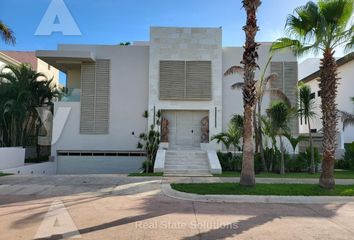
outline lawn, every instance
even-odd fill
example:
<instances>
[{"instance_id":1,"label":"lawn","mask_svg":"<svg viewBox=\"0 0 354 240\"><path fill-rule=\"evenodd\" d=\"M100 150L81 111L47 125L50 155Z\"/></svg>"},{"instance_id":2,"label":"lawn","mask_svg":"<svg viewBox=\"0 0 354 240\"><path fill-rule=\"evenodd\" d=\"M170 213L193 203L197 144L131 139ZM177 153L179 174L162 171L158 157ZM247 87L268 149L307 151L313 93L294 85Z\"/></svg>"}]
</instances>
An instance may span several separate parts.
<instances>
[{"instance_id":1,"label":"lawn","mask_svg":"<svg viewBox=\"0 0 354 240\"><path fill-rule=\"evenodd\" d=\"M178 191L189 193L193 193L203 195L266 195L299 196L354 196L354 185L344 186L346 185L337 185L334 190L326 190L322 188L317 185L307 184L258 184L254 187L245 187L235 183L203 183L201 184L171 184L172 188Z\"/></svg>"},{"instance_id":2,"label":"lawn","mask_svg":"<svg viewBox=\"0 0 354 240\"><path fill-rule=\"evenodd\" d=\"M163 176L163 173L132 173L127 176L134 177L146 177L151 176L149 177L159 176Z\"/></svg>"},{"instance_id":3,"label":"lawn","mask_svg":"<svg viewBox=\"0 0 354 240\"><path fill-rule=\"evenodd\" d=\"M1 173L0 171L0 177L12 175L12 174L5 173Z\"/></svg>"},{"instance_id":4,"label":"lawn","mask_svg":"<svg viewBox=\"0 0 354 240\"><path fill-rule=\"evenodd\" d=\"M256 178L318 178L320 177L320 173L311 174L303 172L304 173L286 173L285 175L281 175L276 173L262 173L256 174ZM336 170L335 173L335 178L340 179L354 179L354 171L344 170ZM214 174L215 177L240 177L240 173L238 172L224 172L221 174Z\"/></svg>"}]
</instances>

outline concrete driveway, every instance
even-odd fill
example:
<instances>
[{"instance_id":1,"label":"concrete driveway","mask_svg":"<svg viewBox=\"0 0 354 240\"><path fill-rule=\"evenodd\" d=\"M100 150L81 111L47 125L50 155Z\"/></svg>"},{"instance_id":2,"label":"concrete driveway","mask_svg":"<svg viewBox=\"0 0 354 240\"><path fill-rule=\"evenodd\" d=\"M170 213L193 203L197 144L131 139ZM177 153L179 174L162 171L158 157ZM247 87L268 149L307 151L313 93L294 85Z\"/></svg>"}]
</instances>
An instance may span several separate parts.
<instances>
[{"instance_id":1,"label":"concrete driveway","mask_svg":"<svg viewBox=\"0 0 354 240\"><path fill-rule=\"evenodd\" d=\"M9 176L0 178L0 239L61 239L65 237L77 239L217 239L354 239L354 204L326 205L319 205L253 204L205 203L178 200L165 196L161 191L161 184L162 178L134 178L116 175L57 176Z\"/></svg>"}]
</instances>

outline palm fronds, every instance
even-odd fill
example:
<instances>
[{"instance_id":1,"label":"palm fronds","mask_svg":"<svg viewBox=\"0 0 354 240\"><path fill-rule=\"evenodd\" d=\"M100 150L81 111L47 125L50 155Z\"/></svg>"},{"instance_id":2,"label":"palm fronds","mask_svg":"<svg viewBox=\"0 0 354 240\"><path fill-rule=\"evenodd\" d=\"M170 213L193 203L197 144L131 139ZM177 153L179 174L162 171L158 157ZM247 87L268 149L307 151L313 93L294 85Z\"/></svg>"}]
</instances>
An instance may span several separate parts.
<instances>
[{"instance_id":1,"label":"palm fronds","mask_svg":"<svg viewBox=\"0 0 354 240\"><path fill-rule=\"evenodd\" d=\"M236 74L243 74L244 72L244 71L243 67L239 66L233 66L229 68L224 74L224 76L226 76Z\"/></svg>"},{"instance_id":2,"label":"palm fronds","mask_svg":"<svg viewBox=\"0 0 354 240\"><path fill-rule=\"evenodd\" d=\"M8 44L13 44L13 46L16 42L16 39L12 30L0 20L0 35L4 42Z\"/></svg>"}]
</instances>

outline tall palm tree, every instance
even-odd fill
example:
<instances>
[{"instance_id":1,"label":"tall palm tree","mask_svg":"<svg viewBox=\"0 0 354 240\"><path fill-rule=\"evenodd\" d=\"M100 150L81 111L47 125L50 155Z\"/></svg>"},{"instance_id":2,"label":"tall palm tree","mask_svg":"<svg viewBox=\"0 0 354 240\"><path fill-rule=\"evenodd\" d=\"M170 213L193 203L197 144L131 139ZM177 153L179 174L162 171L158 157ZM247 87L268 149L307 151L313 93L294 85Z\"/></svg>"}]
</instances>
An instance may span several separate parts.
<instances>
[{"instance_id":1,"label":"tall palm tree","mask_svg":"<svg viewBox=\"0 0 354 240\"><path fill-rule=\"evenodd\" d=\"M311 89L309 86L305 85L300 85L299 90L299 97L300 107L298 111L300 115L300 117L304 117L305 121L308 125L309 137L310 150L311 160L310 172L313 174L315 173L315 169L314 150L313 141L311 129L311 121L316 115L315 110L314 112L315 106L315 101L311 96Z\"/></svg>"},{"instance_id":2,"label":"tall palm tree","mask_svg":"<svg viewBox=\"0 0 354 240\"><path fill-rule=\"evenodd\" d=\"M16 43L16 39L12 30L0 20L0 35L2 39L3 39L5 43L10 44L14 44Z\"/></svg>"},{"instance_id":3,"label":"tall palm tree","mask_svg":"<svg viewBox=\"0 0 354 240\"><path fill-rule=\"evenodd\" d=\"M266 77L266 72L273 57L272 54L269 58L265 67L263 70L259 80L255 80L256 96L257 101L256 106L254 110L254 117L257 117L257 119L254 118L254 129L256 141L256 152L259 145L259 148L264 172L268 171L266 164L264 153L263 145L262 120L261 118L262 114L262 105L263 99L265 92L269 93L273 96L275 96L290 104L290 101L286 95L281 89L275 88L267 89L268 84L278 79L277 73L272 73ZM223 74L226 76L234 74L244 74L244 69L240 66L232 66ZM230 87L233 89L241 89L245 86L244 82L236 82Z\"/></svg>"},{"instance_id":4,"label":"tall palm tree","mask_svg":"<svg viewBox=\"0 0 354 240\"><path fill-rule=\"evenodd\" d=\"M290 130L288 126L289 124L290 119L293 114L293 110L289 107L289 105L281 101L277 101L272 103L271 107L267 110L267 113L270 119L272 131L278 136L280 141L281 159L280 174L285 174L285 166L284 153L285 151L282 137Z\"/></svg>"},{"instance_id":5,"label":"tall palm tree","mask_svg":"<svg viewBox=\"0 0 354 240\"><path fill-rule=\"evenodd\" d=\"M261 0L243 0L242 3L247 15L246 25L242 28L245 32L246 38L244 49L242 64L244 65L244 80L245 86L243 89L244 113L243 149L243 155L242 168L240 180L240 184L246 186L255 186L254 154L253 141L253 113L256 101L255 86L255 70L258 66L256 61L258 57L257 50L259 46L254 40L259 29L257 25L256 12L261 3Z\"/></svg>"},{"instance_id":6,"label":"tall palm tree","mask_svg":"<svg viewBox=\"0 0 354 240\"><path fill-rule=\"evenodd\" d=\"M290 48L297 54L303 54L310 51L319 52L323 54L321 61L319 86L321 90L321 103L323 131L323 152L322 171L319 182L320 186L329 189L335 187L334 172L337 124L337 112L335 100L337 93L338 75L336 61L334 57L335 49L340 46L344 46L348 50L354 48L354 25L350 21L353 11L354 0L318 0L316 4L310 0L306 5L295 8L295 15L289 15L286 24L287 37L278 39L272 46L272 50L277 50L285 48Z\"/></svg>"}]
</instances>

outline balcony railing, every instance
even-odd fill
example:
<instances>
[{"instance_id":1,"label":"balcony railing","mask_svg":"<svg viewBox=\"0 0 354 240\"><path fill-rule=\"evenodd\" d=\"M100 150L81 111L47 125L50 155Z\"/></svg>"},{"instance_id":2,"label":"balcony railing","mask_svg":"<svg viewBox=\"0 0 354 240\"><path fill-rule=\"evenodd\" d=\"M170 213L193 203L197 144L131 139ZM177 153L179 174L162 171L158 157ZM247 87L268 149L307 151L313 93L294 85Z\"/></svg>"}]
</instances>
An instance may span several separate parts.
<instances>
[{"instance_id":1,"label":"balcony railing","mask_svg":"<svg viewBox=\"0 0 354 240\"><path fill-rule=\"evenodd\" d=\"M80 102L81 94L81 89L68 88L67 91L60 101L63 102Z\"/></svg>"}]
</instances>

